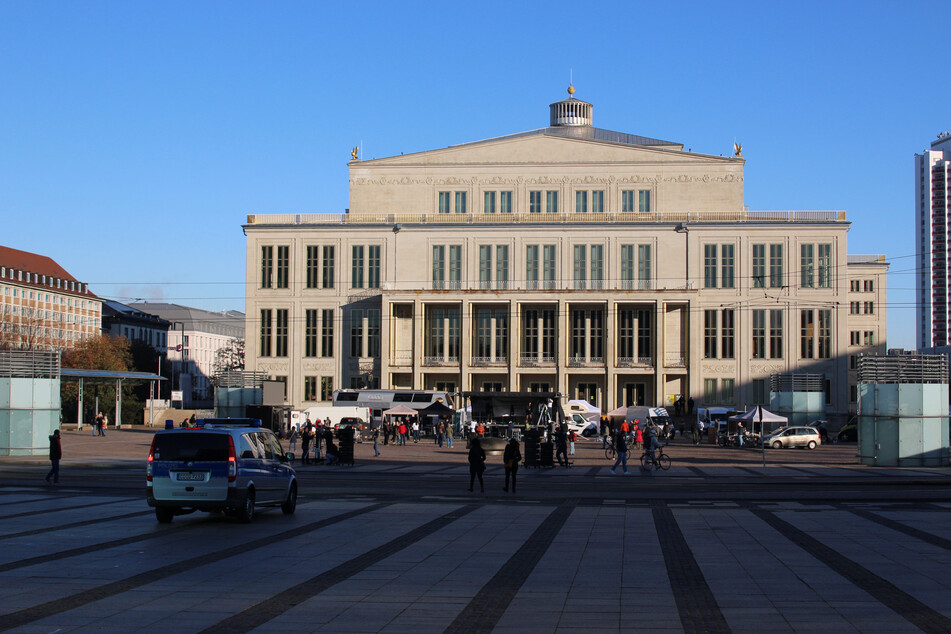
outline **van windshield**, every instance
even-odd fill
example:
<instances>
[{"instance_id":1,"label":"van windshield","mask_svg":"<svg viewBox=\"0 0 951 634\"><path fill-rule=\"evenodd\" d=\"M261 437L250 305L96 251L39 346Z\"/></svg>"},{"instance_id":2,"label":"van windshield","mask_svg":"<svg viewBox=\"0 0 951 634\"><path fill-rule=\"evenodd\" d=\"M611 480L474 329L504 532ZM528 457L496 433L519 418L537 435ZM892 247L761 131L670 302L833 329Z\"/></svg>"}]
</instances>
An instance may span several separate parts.
<instances>
[{"instance_id":1,"label":"van windshield","mask_svg":"<svg viewBox=\"0 0 951 634\"><path fill-rule=\"evenodd\" d=\"M173 461L227 461L229 457L229 436L225 434L204 433L195 431L190 431L186 433L160 434L156 436L154 455L154 460Z\"/></svg>"}]
</instances>

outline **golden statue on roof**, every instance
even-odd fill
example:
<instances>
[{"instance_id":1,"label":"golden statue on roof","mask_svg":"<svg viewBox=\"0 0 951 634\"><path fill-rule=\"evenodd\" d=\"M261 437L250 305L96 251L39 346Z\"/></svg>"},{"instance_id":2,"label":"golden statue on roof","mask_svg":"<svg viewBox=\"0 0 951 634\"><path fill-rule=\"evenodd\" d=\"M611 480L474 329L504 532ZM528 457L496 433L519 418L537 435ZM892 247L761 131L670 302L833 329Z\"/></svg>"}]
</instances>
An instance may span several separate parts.
<instances>
[{"instance_id":1,"label":"golden statue on roof","mask_svg":"<svg viewBox=\"0 0 951 634\"><path fill-rule=\"evenodd\" d=\"M352 160L358 160L359 146L353 146L355 147L351 150L351 154Z\"/></svg>"},{"instance_id":2,"label":"golden statue on roof","mask_svg":"<svg viewBox=\"0 0 951 634\"><path fill-rule=\"evenodd\" d=\"M737 143L738 142L734 141L734 157L742 158L742 145Z\"/></svg>"}]
</instances>

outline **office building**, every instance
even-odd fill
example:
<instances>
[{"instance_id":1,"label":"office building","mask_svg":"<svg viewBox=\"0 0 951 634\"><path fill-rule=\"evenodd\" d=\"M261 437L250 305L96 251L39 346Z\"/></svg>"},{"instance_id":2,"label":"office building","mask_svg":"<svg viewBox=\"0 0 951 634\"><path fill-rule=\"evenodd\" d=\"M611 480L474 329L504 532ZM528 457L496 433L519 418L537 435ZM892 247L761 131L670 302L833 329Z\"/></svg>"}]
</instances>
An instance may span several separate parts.
<instances>
[{"instance_id":1,"label":"office building","mask_svg":"<svg viewBox=\"0 0 951 634\"><path fill-rule=\"evenodd\" d=\"M943 132L931 144L931 149L915 156L915 188L917 273L916 288L917 345L918 349L951 345L949 337L949 261L948 256L951 239L949 235L949 222L951 218L951 153L951 133Z\"/></svg>"}]
</instances>

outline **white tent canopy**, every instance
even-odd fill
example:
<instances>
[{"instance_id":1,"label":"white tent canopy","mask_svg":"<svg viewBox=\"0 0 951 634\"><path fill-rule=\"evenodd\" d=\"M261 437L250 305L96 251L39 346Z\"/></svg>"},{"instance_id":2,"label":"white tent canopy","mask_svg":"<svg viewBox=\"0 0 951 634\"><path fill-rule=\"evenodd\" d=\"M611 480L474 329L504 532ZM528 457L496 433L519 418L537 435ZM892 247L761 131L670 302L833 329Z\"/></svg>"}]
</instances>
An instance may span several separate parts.
<instances>
[{"instance_id":1,"label":"white tent canopy","mask_svg":"<svg viewBox=\"0 0 951 634\"><path fill-rule=\"evenodd\" d=\"M742 414L731 417L731 420L746 422L781 423L783 424L788 423L788 418L774 413L770 412L761 406L758 406Z\"/></svg>"},{"instance_id":2,"label":"white tent canopy","mask_svg":"<svg viewBox=\"0 0 951 634\"><path fill-rule=\"evenodd\" d=\"M608 412L607 415L610 418L626 417L628 411L628 407L622 406Z\"/></svg>"},{"instance_id":3,"label":"white tent canopy","mask_svg":"<svg viewBox=\"0 0 951 634\"><path fill-rule=\"evenodd\" d=\"M418 411L414 409L404 405L399 405L390 409L383 411L383 415L412 415L414 416L418 414Z\"/></svg>"}]
</instances>

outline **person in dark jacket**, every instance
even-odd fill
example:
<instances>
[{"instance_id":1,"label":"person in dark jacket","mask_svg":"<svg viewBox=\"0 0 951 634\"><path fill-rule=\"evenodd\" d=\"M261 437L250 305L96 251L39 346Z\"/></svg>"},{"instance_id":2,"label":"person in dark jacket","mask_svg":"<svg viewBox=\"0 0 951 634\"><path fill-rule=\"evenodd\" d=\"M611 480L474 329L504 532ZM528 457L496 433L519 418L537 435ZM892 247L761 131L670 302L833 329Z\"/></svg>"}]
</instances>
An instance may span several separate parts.
<instances>
[{"instance_id":1,"label":"person in dark jacket","mask_svg":"<svg viewBox=\"0 0 951 634\"><path fill-rule=\"evenodd\" d=\"M50 443L49 456L51 463L51 468L46 477L46 482L50 483L52 477L53 483L59 483L59 463L62 457L61 438L60 430L56 429L49 438Z\"/></svg>"},{"instance_id":2,"label":"person in dark jacket","mask_svg":"<svg viewBox=\"0 0 951 634\"><path fill-rule=\"evenodd\" d=\"M522 457L518 440L512 437L506 446L503 455L503 460L505 471L505 485L503 490L507 492L509 489L509 482L511 476L511 482L512 492L516 493L516 476Z\"/></svg>"},{"instance_id":3,"label":"person in dark jacket","mask_svg":"<svg viewBox=\"0 0 951 634\"><path fill-rule=\"evenodd\" d=\"M470 438L470 446L468 456L470 475L469 491L472 492L475 477L478 476L481 492L484 492L484 486L483 473L485 469L486 454L482 448L480 440L477 435Z\"/></svg>"},{"instance_id":4,"label":"person in dark jacket","mask_svg":"<svg viewBox=\"0 0 951 634\"><path fill-rule=\"evenodd\" d=\"M569 465L567 453L568 445L567 436L567 432L565 428L559 428L555 433L556 458L560 466L568 467Z\"/></svg>"},{"instance_id":5,"label":"person in dark jacket","mask_svg":"<svg viewBox=\"0 0 951 634\"><path fill-rule=\"evenodd\" d=\"M617 458L615 464L610 470L611 474L615 475L615 470L620 464L623 468L623 473L626 475L630 474L627 468L627 445L626 434L623 432L618 432L615 437L615 449L617 454Z\"/></svg>"},{"instance_id":6,"label":"person in dark jacket","mask_svg":"<svg viewBox=\"0 0 951 634\"><path fill-rule=\"evenodd\" d=\"M310 447L314 432L312 424L308 421L307 425L304 428L301 433L301 464L305 465L310 463Z\"/></svg>"}]
</instances>

